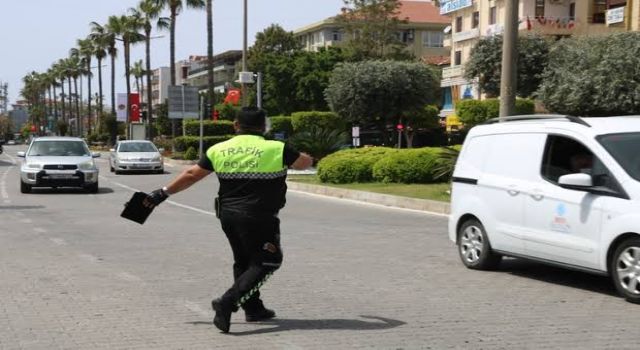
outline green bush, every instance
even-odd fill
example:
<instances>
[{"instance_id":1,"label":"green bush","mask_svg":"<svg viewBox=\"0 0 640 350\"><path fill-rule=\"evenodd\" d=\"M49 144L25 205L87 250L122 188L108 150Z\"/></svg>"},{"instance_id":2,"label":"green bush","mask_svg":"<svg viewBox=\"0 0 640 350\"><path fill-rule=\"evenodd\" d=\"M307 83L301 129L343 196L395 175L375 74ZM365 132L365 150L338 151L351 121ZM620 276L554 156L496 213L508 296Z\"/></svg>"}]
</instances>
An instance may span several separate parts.
<instances>
[{"instance_id":1,"label":"green bush","mask_svg":"<svg viewBox=\"0 0 640 350\"><path fill-rule=\"evenodd\" d=\"M463 100L459 101L456 105L456 113L459 118L461 122L467 126L473 126L479 124L487 119L487 110L486 106L482 101L478 100L468 99L470 100Z\"/></svg>"},{"instance_id":2,"label":"green bush","mask_svg":"<svg viewBox=\"0 0 640 350\"><path fill-rule=\"evenodd\" d=\"M364 148L339 151L323 158L318 164L317 175L321 182L336 183L368 182L373 180L372 167L383 156L392 152L398 152L395 149L382 147L370 147Z\"/></svg>"},{"instance_id":3,"label":"green bush","mask_svg":"<svg viewBox=\"0 0 640 350\"><path fill-rule=\"evenodd\" d=\"M271 123L270 133L272 134L284 132L286 137L290 137L293 133L292 118L287 116L274 116L269 118Z\"/></svg>"},{"instance_id":4,"label":"green bush","mask_svg":"<svg viewBox=\"0 0 640 350\"><path fill-rule=\"evenodd\" d=\"M350 141L349 135L345 131L339 130L314 127L297 133L288 140L292 146L298 150L309 154L315 159L320 159L345 147Z\"/></svg>"},{"instance_id":5,"label":"green bush","mask_svg":"<svg viewBox=\"0 0 640 350\"><path fill-rule=\"evenodd\" d=\"M233 106L232 104L228 103L221 103L223 104L218 104L215 106L215 110L220 113L219 114L219 119L222 120L233 121L235 118L238 112L240 111L241 107L237 106Z\"/></svg>"},{"instance_id":6,"label":"green bush","mask_svg":"<svg viewBox=\"0 0 640 350\"><path fill-rule=\"evenodd\" d=\"M190 146L187 150L188 151L184 152L183 157L185 160L194 160L198 158L198 151L192 146Z\"/></svg>"},{"instance_id":7,"label":"green bush","mask_svg":"<svg viewBox=\"0 0 640 350\"><path fill-rule=\"evenodd\" d=\"M379 182L410 183L430 183L435 182L435 170L438 163L438 157L440 153L440 148L422 148L418 149L403 149L396 152L387 154L376 162L373 166L373 179Z\"/></svg>"},{"instance_id":8,"label":"green bush","mask_svg":"<svg viewBox=\"0 0 640 350\"><path fill-rule=\"evenodd\" d=\"M291 119L294 132L306 131L314 128L337 130L344 130L346 126L345 121L336 114L332 112L308 111L310 112L297 112L292 114Z\"/></svg>"},{"instance_id":9,"label":"green bush","mask_svg":"<svg viewBox=\"0 0 640 350\"><path fill-rule=\"evenodd\" d=\"M235 131L233 126L233 122L224 120L215 121L209 120L205 120L203 123L203 136L218 136L234 134ZM200 120L184 120L183 125L185 132L187 136L200 136Z\"/></svg>"},{"instance_id":10,"label":"green bush","mask_svg":"<svg viewBox=\"0 0 640 350\"><path fill-rule=\"evenodd\" d=\"M176 151L181 152L185 152L190 147L194 147L195 149L199 149L199 137L193 136L182 136L174 138L175 147ZM208 136L203 138L203 147L205 150L214 145L218 143L226 141L233 137L235 135L225 135L221 136Z\"/></svg>"},{"instance_id":11,"label":"green bush","mask_svg":"<svg viewBox=\"0 0 640 350\"><path fill-rule=\"evenodd\" d=\"M535 104L533 100L529 99L516 99L515 108L515 115L523 115L534 114L535 112Z\"/></svg>"},{"instance_id":12,"label":"green bush","mask_svg":"<svg viewBox=\"0 0 640 350\"><path fill-rule=\"evenodd\" d=\"M486 119L499 118L500 103L499 99L495 98L491 98L483 101L484 104L486 109Z\"/></svg>"}]
</instances>

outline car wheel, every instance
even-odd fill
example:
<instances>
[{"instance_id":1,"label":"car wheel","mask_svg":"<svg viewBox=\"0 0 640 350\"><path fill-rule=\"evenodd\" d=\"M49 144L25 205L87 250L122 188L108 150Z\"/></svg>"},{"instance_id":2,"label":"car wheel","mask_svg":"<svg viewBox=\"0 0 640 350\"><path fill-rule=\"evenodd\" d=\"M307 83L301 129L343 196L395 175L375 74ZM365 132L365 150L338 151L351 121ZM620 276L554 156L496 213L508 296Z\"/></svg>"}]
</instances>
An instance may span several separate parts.
<instances>
[{"instance_id":1,"label":"car wheel","mask_svg":"<svg viewBox=\"0 0 640 350\"><path fill-rule=\"evenodd\" d=\"M157 174L164 174L164 169L159 169L161 170L157 170L156 173Z\"/></svg>"},{"instance_id":2,"label":"car wheel","mask_svg":"<svg viewBox=\"0 0 640 350\"><path fill-rule=\"evenodd\" d=\"M610 264L610 272L615 286L619 294L623 296L627 301L640 304L640 238L631 238L626 240L616 248Z\"/></svg>"},{"instance_id":3,"label":"car wheel","mask_svg":"<svg viewBox=\"0 0 640 350\"><path fill-rule=\"evenodd\" d=\"M88 185L86 188L87 192L92 193L98 193L99 189L99 185L97 181L96 183Z\"/></svg>"},{"instance_id":4,"label":"car wheel","mask_svg":"<svg viewBox=\"0 0 640 350\"><path fill-rule=\"evenodd\" d=\"M118 170L116 170L114 169L115 174L118 175L122 174L122 172Z\"/></svg>"},{"instance_id":5,"label":"car wheel","mask_svg":"<svg viewBox=\"0 0 640 350\"><path fill-rule=\"evenodd\" d=\"M115 172L115 168L114 167L110 165L110 172Z\"/></svg>"},{"instance_id":6,"label":"car wheel","mask_svg":"<svg viewBox=\"0 0 640 350\"><path fill-rule=\"evenodd\" d=\"M482 224L477 219L472 219L463 223L458 232L458 252L463 263L468 269L489 270L498 266L503 257L493 252L486 232Z\"/></svg>"},{"instance_id":7,"label":"car wheel","mask_svg":"<svg viewBox=\"0 0 640 350\"><path fill-rule=\"evenodd\" d=\"M21 179L20 186L20 192L23 193L30 193L32 188L32 186L28 184L24 183Z\"/></svg>"}]
</instances>

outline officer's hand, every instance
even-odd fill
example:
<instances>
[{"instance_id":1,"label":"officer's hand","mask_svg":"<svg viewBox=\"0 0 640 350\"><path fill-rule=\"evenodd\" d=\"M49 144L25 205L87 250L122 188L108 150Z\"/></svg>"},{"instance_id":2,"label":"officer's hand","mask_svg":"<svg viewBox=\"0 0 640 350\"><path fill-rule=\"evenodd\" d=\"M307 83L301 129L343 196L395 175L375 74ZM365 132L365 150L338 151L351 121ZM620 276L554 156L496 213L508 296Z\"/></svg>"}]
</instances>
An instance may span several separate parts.
<instances>
[{"instance_id":1,"label":"officer's hand","mask_svg":"<svg viewBox=\"0 0 640 350\"><path fill-rule=\"evenodd\" d=\"M170 196L162 189L157 189L148 194L147 193L147 197L143 202L143 204L149 208L153 208L157 206L167 199Z\"/></svg>"}]
</instances>

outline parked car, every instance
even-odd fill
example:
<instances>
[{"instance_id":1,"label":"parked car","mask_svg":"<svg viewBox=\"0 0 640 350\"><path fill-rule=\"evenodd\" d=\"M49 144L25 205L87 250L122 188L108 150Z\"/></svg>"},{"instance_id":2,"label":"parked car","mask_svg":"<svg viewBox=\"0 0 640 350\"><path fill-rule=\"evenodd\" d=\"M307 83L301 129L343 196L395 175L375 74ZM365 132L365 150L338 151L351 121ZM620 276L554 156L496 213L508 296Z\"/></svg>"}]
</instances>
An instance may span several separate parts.
<instances>
[{"instance_id":1,"label":"parked car","mask_svg":"<svg viewBox=\"0 0 640 350\"><path fill-rule=\"evenodd\" d=\"M33 187L81 187L92 193L97 193L99 188L99 172L93 158L100 157L100 153L91 153L85 142L81 138L69 137L40 137L32 140L26 152L18 152L16 156L24 158L21 169L20 189L22 193L30 193Z\"/></svg>"},{"instance_id":2,"label":"parked car","mask_svg":"<svg viewBox=\"0 0 640 350\"><path fill-rule=\"evenodd\" d=\"M535 116L499 118L503 122L477 126L470 130L460 153L453 176L449 238L456 243L462 263L471 269L489 269L495 267L503 256L521 257L573 269L610 276L618 292L630 302L640 303L640 152L640 117L581 118L555 115Z\"/></svg>"},{"instance_id":3,"label":"parked car","mask_svg":"<svg viewBox=\"0 0 640 350\"><path fill-rule=\"evenodd\" d=\"M152 142L143 140L126 140L117 142L116 148L110 150L110 171L119 174L124 172L141 171L147 171L160 174L164 173L164 165L161 153L164 149L158 149Z\"/></svg>"}]
</instances>

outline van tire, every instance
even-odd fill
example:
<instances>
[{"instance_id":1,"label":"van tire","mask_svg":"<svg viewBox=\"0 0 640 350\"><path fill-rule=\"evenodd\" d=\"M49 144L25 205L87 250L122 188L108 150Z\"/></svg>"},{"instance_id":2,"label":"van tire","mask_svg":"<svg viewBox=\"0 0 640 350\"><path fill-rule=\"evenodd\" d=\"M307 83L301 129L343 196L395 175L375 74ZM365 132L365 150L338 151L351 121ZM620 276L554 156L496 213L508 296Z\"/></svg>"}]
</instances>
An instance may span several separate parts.
<instances>
[{"instance_id":1,"label":"van tire","mask_svg":"<svg viewBox=\"0 0 640 350\"><path fill-rule=\"evenodd\" d=\"M640 304L640 237L633 237L625 240L617 247L610 262L609 271L616 289L618 293L631 303ZM625 259L625 256L632 258L630 259ZM618 270L628 270L628 272L620 271Z\"/></svg>"},{"instance_id":2,"label":"van tire","mask_svg":"<svg viewBox=\"0 0 640 350\"><path fill-rule=\"evenodd\" d=\"M487 235L483 225L477 219L469 219L462 224L458 231L458 252L462 262L467 268L481 270L491 270L496 268L500 263L502 256L493 252Z\"/></svg>"},{"instance_id":3,"label":"van tire","mask_svg":"<svg viewBox=\"0 0 640 350\"><path fill-rule=\"evenodd\" d=\"M32 188L32 186L28 184L24 183L21 179L20 184L20 192L23 193L30 193Z\"/></svg>"}]
</instances>

